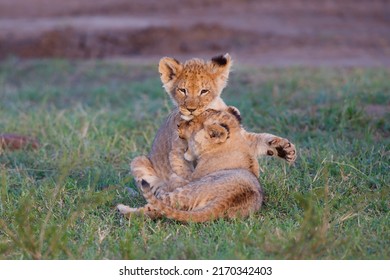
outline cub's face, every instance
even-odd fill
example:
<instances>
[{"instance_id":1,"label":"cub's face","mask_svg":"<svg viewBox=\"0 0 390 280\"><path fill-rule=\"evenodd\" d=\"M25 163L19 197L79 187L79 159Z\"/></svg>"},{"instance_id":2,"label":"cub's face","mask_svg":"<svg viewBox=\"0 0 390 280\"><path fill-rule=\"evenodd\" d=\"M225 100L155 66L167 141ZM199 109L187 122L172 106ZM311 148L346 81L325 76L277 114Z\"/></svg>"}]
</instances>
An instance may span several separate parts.
<instances>
[{"instance_id":1,"label":"cub's face","mask_svg":"<svg viewBox=\"0 0 390 280\"><path fill-rule=\"evenodd\" d=\"M191 135L186 134L188 138L187 137L188 148L184 155L184 157L186 160L191 162L197 160L205 153L214 149L215 145L224 143L227 139L228 133L227 129L217 124L213 124L215 125L203 127L202 129L195 131Z\"/></svg>"},{"instance_id":2,"label":"cub's face","mask_svg":"<svg viewBox=\"0 0 390 280\"><path fill-rule=\"evenodd\" d=\"M192 59L182 64L175 59L166 57L161 59L159 65L159 70L164 88L174 102L179 108L181 115L184 120L190 120L194 117L199 115L212 106L212 105L220 95L227 82L231 64L231 58L227 53L226 55L212 58L211 61L205 62L198 59Z\"/></svg>"},{"instance_id":3,"label":"cub's face","mask_svg":"<svg viewBox=\"0 0 390 280\"><path fill-rule=\"evenodd\" d=\"M187 161L194 161L200 158L205 152L211 152L216 148L221 146L228 140L232 133L240 133L240 122L235 114L230 113L230 109L227 111L217 111L209 109L200 115L189 121L182 120L178 127L178 133L180 138L187 140L188 148L184 156Z\"/></svg>"},{"instance_id":4,"label":"cub's face","mask_svg":"<svg viewBox=\"0 0 390 280\"><path fill-rule=\"evenodd\" d=\"M179 77L177 85L171 94L172 97L178 106L183 119L189 120L205 111L213 100L220 95L220 90L217 85L216 81L212 79L211 75L203 74L198 72L190 71L183 71Z\"/></svg>"}]
</instances>

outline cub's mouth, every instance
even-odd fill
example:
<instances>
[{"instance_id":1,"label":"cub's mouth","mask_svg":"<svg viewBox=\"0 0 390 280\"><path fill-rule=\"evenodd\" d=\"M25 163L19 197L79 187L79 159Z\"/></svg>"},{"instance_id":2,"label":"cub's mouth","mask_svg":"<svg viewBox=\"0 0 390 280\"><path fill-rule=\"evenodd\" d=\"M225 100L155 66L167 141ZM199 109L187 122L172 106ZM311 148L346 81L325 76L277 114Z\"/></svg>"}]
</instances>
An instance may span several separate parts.
<instances>
[{"instance_id":1,"label":"cub's mouth","mask_svg":"<svg viewBox=\"0 0 390 280\"><path fill-rule=\"evenodd\" d=\"M194 115L184 115L182 114L180 115L181 119L188 121L192 120L194 117Z\"/></svg>"},{"instance_id":2,"label":"cub's mouth","mask_svg":"<svg viewBox=\"0 0 390 280\"><path fill-rule=\"evenodd\" d=\"M180 110L181 118L187 121L191 120L195 117L201 114L204 110L199 109L199 108L195 110L184 108L180 108Z\"/></svg>"},{"instance_id":3,"label":"cub's mouth","mask_svg":"<svg viewBox=\"0 0 390 280\"><path fill-rule=\"evenodd\" d=\"M181 118L187 121L192 120L196 115L193 113L196 111L191 111L186 108L180 108L180 110Z\"/></svg>"}]
</instances>

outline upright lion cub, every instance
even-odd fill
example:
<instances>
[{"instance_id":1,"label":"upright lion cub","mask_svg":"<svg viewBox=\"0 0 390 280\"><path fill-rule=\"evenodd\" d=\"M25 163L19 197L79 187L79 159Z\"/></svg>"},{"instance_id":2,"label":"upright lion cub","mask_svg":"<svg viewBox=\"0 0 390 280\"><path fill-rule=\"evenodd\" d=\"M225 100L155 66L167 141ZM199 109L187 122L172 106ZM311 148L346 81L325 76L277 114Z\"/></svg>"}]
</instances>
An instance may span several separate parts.
<instances>
[{"instance_id":1,"label":"upright lion cub","mask_svg":"<svg viewBox=\"0 0 390 280\"><path fill-rule=\"evenodd\" d=\"M173 143L184 147L183 143L178 142L177 126L181 120L190 120L203 113L206 109L226 110L227 106L220 96L227 83L232 62L231 57L226 53L224 56L217 56L208 61L197 59L192 59L182 63L173 58L165 57L160 60L159 70L164 88L176 106L157 132L149 155L136 157L131 163L131 171L139 187L141 187L141 181L145 180L151 184L153 193L159 197L162 193L172 191L182 184L167 184L178 178L188 179L188 175L194 170L190 162L182 161L179 166L174 167L175 170L180 170L180 175L172 171L172 162L179 163L172 156ZM256 157L267 155L282 158L289 162L293 162L296 157L295 146L285 139L266 133L249 133L242 129L243 141L252 148Z\"/></svg>"},{"instance_id":2,"label":"upright lion cub","mask_svg":"<svg viewBox=\"0 0 390 280\"><path fill-rule=\"evenodd\" d=\"M141 187L148 202L147 206L137 209L121 205L117 208L124 214L129 216L140 213L153 217L162 216L185 222L203 222L220 218L246 217L260 209L263 199L263 193L258 181L259 167L255 153L251 147L246 144L241 132L241 126L235 115L229 111L222 111L208 110L188 121L181 121L178 129L180 137L188 142L188 149L185 153L185 158L189 161L197 160L197 165L192 174L188 184L178 188L171 192L161 195L161 200L157 199L152 192L153 186L143 179Z\"/></svg>"}]
</instances>

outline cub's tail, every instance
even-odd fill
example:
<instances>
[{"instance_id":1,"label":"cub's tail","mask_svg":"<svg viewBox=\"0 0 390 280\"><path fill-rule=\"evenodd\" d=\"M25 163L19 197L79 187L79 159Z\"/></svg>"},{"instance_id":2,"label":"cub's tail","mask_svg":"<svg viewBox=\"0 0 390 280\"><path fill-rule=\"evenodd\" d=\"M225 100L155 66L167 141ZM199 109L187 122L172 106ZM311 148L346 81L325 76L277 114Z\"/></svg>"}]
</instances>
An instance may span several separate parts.
<instances>
[{"instance_id":1,"label":"cub's tail","mask_svg":"<svg viewBox=\"0 0 390 280\"><path fill-rule=\"evenodd\" d=\"M143 194L145 198L148 202L150 204L160 211L165 216L168 218L183 222L204 222L214 220L220 218L224 216L225 211L217 208L221 208L214 204L216 203L211 203L197 210L191 210L187 211L175 209L170 206L165 204L161 201L156 198L152 192L150 184L144 180L141 182Z\"/></svg>"}]
</instances>

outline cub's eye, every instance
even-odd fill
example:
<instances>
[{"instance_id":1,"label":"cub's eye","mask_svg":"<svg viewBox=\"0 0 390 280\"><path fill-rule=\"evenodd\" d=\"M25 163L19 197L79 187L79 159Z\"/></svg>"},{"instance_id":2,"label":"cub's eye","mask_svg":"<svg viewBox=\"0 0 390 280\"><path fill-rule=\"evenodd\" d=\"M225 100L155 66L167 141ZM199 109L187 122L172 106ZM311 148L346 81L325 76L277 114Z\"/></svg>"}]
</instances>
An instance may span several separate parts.
<instances>
[{"instance_id":1,"label":"cub's eye","mask_svg":"<svg viewBox=\"0 0 390 280\"><path fill-rule=\"evenodd\" d=\"M184 88L178 88L178 89L182 94L186 95L187 93L186 89Z\"/></svg>"},{"instance_id":2,"label":"cub's eye","mask_svg":"<svg viewBox=\"0 0 390 280\"><path fill-rule=\"evenodd\" d=\"M209 90L208 89L204 89L200 91L202 92L199 94L204 95L205 95L209 93Z\"/></svg>"}]
</instances>

